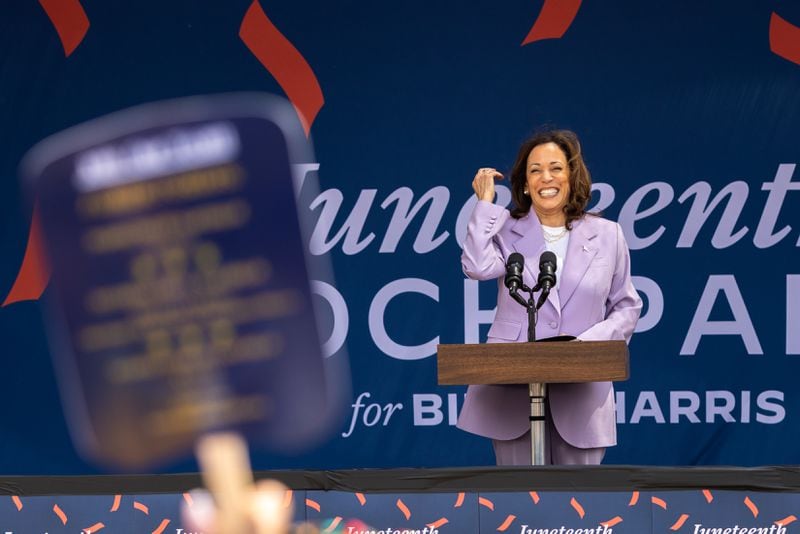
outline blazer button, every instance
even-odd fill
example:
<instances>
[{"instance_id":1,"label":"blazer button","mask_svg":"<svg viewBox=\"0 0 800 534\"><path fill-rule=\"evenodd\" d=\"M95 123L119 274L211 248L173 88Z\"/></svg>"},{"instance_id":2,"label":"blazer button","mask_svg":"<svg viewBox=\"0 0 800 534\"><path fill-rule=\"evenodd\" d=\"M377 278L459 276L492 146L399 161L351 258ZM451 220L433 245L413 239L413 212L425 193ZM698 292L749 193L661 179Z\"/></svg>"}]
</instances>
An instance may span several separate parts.
<instances>
[{"instance_id":1,"label":"blazer button","mask_svg":"<svg viewBox=\"0 0 800 534\"><path fill-rule=\"evenodd\" d=\"M552 322L548 324L552 329L556 329L558 325L556 322Z\"/></svg>"}]
</instances>

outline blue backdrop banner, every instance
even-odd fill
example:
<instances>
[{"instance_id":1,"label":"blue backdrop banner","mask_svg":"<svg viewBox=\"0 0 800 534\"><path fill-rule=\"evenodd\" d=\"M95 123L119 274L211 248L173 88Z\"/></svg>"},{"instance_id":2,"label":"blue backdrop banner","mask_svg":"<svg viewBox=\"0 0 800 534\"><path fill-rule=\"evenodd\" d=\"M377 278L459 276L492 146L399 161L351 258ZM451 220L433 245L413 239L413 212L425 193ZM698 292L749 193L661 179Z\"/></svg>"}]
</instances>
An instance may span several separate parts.
<instances>
[{"instance_id":1,"label":"blue backdrop banner","mask_svg":"<svg viewBox=\"0 0 800 534\"><path fill-rule=\"evenodd\" d=\"M332 259L336 282L312 281L311 291L326 312L320 332L327 358L339 358L345 345L350 355L353 390L339 428L325 445L298 456L279 456L255 449L255 468L297 467L314 468L479 465L494 462L490 443L454 428L465 388L436 385L435 344L483 342L494 312L496 283L465 281L459 265L460 247L475 198L469 185L477 168L491 165L506 173L521 142L540 127L564 127L578 132L594 182L592 206L621 224L631 251L633 276L646 305L631 344L631 380L616 385L619 445L609 450L604 463L687 465L702 464L796 464L800 401L795 384L800 368L800 156L796 132L800 119L800 6L787 0L664 3L534 0L377 4L363 1L270 3L265 0L234 0L226 3L72 0L55 10L48 1L4 5L0 27L0 299L0 382L6 402L0 403L0 472L26 474L91 473L97 470L79 457L70 442L57 393L38 298L47 292L48 269L39 251L37 210L23 199L17 175L21 156L41 138L86 120L141 103L186 95L249 90L283 95L292 102L314 144L316 160L295 166L297 181L320 182L318 191L301 185L299 206L313 221L306 252ZM497 203L509 204L508 181L500 181ZM170 470L196 469L190 460L169 466Z\"/></svg>"}]
</instances>

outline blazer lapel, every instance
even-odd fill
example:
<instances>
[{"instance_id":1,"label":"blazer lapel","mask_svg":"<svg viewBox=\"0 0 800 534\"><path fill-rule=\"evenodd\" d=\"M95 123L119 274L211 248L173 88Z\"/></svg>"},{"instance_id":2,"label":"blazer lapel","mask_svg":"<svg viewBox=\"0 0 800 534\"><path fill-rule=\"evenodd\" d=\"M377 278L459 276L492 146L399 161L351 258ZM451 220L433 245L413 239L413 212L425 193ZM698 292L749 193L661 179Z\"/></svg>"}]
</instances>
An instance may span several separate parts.
<instances>
[{"instance_id":1,"label":"blazer lapel","mask_svg":"<svg viewBox=\"0 0 800 534\"><path fill-rule=\"evenodd\" d=\"M540 224L536 216L529 214L524 217L516 220L510 231L517 235L512 245L515 251L521 253L526 259L526 267L531 266L531 259L537 259L545 249L545 244Z\"/></svg>"},{"instance_id":2,"label":"blazer lapel","mask_svg":"<svg viewBox=\"0 0 800 534\"><path fill-rule=\"evenodd\" d=\"M528 273L531 281L535 286L539 273L539 258L546 248L541 225L536 216L530 213L524 217L516 220L511 230L516 236L516 240L511 244L515 251L521 253L525 258L525 269ZM551 291L547 301L544 305L552 305L559 316L561 307L559 300L559 295L557 291Z\"/></svg>"},{"instance_id":3,"label":"blazer lapel","mask_svg":"<svg viewBox=\"0 0 800 534\"><path fill-rule=\"evenodd\" d=\"M586 223L587 214L583 219L573 222L573 229L570 233L570 237L564 262L564 271L561 276L559 290L559 295L562 306L566 305L584 276L591 262L598 252L597 248L593 246L592 241L597 234L590 224Z\"/></svg>"}]
</instances>

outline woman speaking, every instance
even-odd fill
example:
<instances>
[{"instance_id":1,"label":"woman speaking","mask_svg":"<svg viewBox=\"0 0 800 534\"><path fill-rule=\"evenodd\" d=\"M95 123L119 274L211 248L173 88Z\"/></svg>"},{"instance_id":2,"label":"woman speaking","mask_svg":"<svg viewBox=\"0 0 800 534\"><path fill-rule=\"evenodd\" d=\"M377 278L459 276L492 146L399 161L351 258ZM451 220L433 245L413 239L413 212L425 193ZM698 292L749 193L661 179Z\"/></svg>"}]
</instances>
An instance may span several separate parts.
<instances>
[{"instance_id":1,"label":"woman speaking","mask_svg":"<svg viewBox=\"0 0 800 534\"><path fill-rule=\"evenodd\" d=\"M525 257L524 284L533 287L537 274L531 269L545 250L553 251L557 259L557 284L539 311L535 338L570 335L582 340L630 340L643 305L631 281L629 251L619 224L585 212L590 197L591 181L576 134L569 131L548 131L534 136L521 146L510 176L514 207L510 211L494 204L495 180L504 176L493 168L480 168L471 184L479 200L470 219L462 256L462 267L467 277L477 280L498 279L497 313L488 333L488 342L527 342L527 311L510 297L503 283L508 255L517 252ZM600 464L607 448L616 444L614 393L610 382L548 384L547 424L545 432L545 462L552 464ZM458 428L493 439L497 465L531 465L528 387L524 385L504 386L470 385L458 422Z\"/></svg>"}]
</instances>

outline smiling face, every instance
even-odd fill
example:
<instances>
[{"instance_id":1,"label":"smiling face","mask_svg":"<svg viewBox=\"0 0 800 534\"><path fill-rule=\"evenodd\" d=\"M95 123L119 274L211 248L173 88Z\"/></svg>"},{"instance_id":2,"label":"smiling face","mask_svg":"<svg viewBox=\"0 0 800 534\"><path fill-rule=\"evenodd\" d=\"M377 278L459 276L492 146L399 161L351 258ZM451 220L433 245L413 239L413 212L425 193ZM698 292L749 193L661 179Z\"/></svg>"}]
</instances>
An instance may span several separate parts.
<instances>
[{"instance_id":1,"label":"smiling face","mask_svg":"<svg viewBox=\"0 0 800 534\"><path fill-rule=\"evenodd\" d=\"M548 226L564 226L566 219L564 208L568 202L570 191L570 173L565 154L559 146L551 141L534 147L529 154L527 159L526 178L527 189L532 200L533 208L541 223Z\"/></svg>"}]
</instances>

